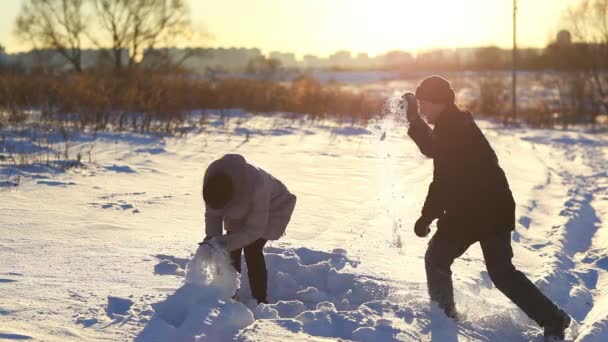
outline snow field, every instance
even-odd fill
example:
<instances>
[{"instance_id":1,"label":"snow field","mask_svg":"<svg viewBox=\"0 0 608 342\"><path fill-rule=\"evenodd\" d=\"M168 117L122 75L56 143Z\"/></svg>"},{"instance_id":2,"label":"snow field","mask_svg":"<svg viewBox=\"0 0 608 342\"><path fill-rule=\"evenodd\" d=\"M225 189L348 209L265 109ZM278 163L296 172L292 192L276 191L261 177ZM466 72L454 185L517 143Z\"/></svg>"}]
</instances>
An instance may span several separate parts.
<instances>
[{"instance_id":1,"label":"snow field","mask_svg":"<svg viewBox=\"0 0 608 342\"><path fill-rule=\"evenodd\" d=\"M11 170L1 169L0 228L0 338L53 341L162 340L313 341L339 340L368 341L542 341L540 329L496 290L489 279L478 246L472 246L453 266L457 306L466 315L456 324L428 303L422 257L428 240L415 237L412 230L430 180L432 166L407 138L402 119L388 108L389 119L372 121L367 127L329 122L312 122L296 116L250 116L239 111L228 118L210 116L209 127L178 137L154 137L128 133L98 135L93 162L67 172L41 165ZM517 203L517 230L513 235L514 263L578 322L568 336L578 341L608 341L608 233L603 229L608 219L607 138L581 131L559 131L507 128L480 119L479 124L496 151L508 177ZM202 202L200 188L205 165L227 151L240 153L280 177L300 198L285 238L268 244L265 250L269 273L269 305L256 306L251 299L244 264L239 302L231 299L239 279L228 267L206 267L227 261L200 262L208 256L195 248L202 237ZM85 135L75 137L73 149L92 143Z\"/></svg>"}]
</instances>

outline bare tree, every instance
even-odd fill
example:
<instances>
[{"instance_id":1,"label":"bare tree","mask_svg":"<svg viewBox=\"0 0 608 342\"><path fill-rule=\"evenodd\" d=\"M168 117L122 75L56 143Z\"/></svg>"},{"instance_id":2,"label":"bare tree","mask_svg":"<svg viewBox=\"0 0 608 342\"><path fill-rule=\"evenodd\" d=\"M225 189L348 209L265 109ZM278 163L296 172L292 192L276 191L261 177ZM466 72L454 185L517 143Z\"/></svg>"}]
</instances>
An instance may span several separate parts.
<instances>
[{"instance_id":1,"label":"bare tree","mask_svg":"<svg viewBox=\"0 0 608 342\"><path fill-rule=\"evenodd\" d=\"M144 49L153 49L159 42L172 40L187 33L190 24L189 11L184 0L95 0L95 8L101 23L102 30L111 37L111 45L116 69L122 68L126 63L122 59L123 51L128 50L127 66L133 66L143 58Z\"/></svg>"},{"instance_id":2,"label":"bare tree","mask_svg":"<svg viewBox=\"0 0 608 342\"><path fill-rule=\"evenodd\" d=\"M115 69L120 69L124 65L123 56L123 51L126 51L128 43L128 28L131 21L131 13L128 0L95 0L94 2L96 11L101 29L107 33L110 37L111 41L110 45ZM91 39L98 47L105 45L99 41L100 37L95 36L91 33Z\"/></svg>"},{"instance_id":3,"label":"bare tree","mask_svg":"<svg viewBox=\"0 0 608 342\"><path fill-rule=\"evenodd\" d=\"M2 67L4 65L5 61L5 49L3 45L1 43L0 45L0 67Z\"/></svg>"},{"instance_id":4,"label":"bare tree","mask_svg":"<svg viewBox=\"0 0 608 342\"><path fill-rule=\"evenodd\" d=\"M82 71L82 46L88 21L84 12L84 5L87 0L27 0L22 6L21 11L16 20L15 31L19 37L30 42L36 48L53 49L69 62L76 71Z\"/></svg>"},{"instance_id":5,"label":"bare tree","mask_svg":"<svg viewBox=\"0 0 608 342\"><path fill-rule=\"evenodd\" d=\"M604 106L604 110L608 110L608 73L606 72L608 68L608 0L582 0L577 5L568 9L564 18L567 26L577 40L586 44L586 56L588 59L585 64L589 77L600 103Z\"/></svg>"}]
</instances>

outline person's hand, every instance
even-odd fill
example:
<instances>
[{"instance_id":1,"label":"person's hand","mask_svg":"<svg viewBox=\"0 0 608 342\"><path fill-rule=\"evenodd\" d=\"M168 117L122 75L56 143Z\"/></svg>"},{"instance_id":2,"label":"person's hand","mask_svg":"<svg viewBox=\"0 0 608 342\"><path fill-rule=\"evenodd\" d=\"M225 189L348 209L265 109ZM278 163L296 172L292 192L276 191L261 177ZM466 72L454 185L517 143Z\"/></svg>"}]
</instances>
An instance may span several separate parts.
<instances>
[{"instance_id":1,"label":"person's hand","mask_svg":"<svg viewBox=\"0 0 608 342\"><path fill-rule=\"evenodd\" d=\"M210 248L211 250L216 251L224 251L225 247L224 246L216 237L212 237L208 236L203 240L204 241L199 243L199 246L206 246Z\"/></svg>"},{"instance_id":2,"label":"person's hand","mask_svg":"<svg viewBox=\"0 0 608 342\"><path fill-rule=\"evenodd\" d=\"M205 244L206 244L214 237L210 236L206 236L203 241L198 243L200 245L198 246Z\"/></svg>"},{"instance_id":3,"label":"person's hand","mask_svg":"<svg viewBox=\"0 0 608 342\"><path fill-rule=\"evenodd\" d=\"M430 232L430 230L429 225L432 223L433 219L425 217L426 216L421 216L416 222L414 228L415 234L419 237L426 237Z\"/></svg>"},{"instance_id":4,"label":"person's hand","mask_svg":"<svg viewBox=\"0 0 608 342\"><path fill-rule=\"evenodd\" d=\"M411 122L419 118L418 107L418 103L416 98L414 94L409 92L405 93L402 97L401 108L405 109L407 119Z\"/></svg>"}]
</instances>

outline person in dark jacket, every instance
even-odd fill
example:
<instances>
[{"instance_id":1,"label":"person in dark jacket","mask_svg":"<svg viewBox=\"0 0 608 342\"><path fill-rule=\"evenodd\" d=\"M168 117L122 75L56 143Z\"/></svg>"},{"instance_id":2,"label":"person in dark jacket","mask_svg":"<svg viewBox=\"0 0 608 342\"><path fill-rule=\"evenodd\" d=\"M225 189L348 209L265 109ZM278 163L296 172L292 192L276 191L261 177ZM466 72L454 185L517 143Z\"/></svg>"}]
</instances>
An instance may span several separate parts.
<instances>
[{"instance_id":1,"label":"person in dark jacket","mask_svg":"<svg viewBox=\"0 0 608 342\"><path fill-rule=\"evenodd\" d=\"M430 241L425 256L425 266L430 297L449 317L458 318L453 295L453 286L450 268L454 260L460 256L475 242L480 243L489 275L496 287L542 327L547 337L563 339L565 330L570 324L570 317L550 300L521 272L516 269L512 263L511 231L515 228L515 203L506 177L491 146L475 122L470 112L460 110L455 103L455 94L449 82L438 76L431 76L422 81L416 90L416 94L406 93L403 97L403 102L410 125L408 133L423 154L433 159L434 168L433 177L420 217L415 224L415 233L422 238L430 233L429 225L437 218L437 231ZM418 114L418 104L428 123L434 125L433 130Z\"/></svg>"}]
</instances>

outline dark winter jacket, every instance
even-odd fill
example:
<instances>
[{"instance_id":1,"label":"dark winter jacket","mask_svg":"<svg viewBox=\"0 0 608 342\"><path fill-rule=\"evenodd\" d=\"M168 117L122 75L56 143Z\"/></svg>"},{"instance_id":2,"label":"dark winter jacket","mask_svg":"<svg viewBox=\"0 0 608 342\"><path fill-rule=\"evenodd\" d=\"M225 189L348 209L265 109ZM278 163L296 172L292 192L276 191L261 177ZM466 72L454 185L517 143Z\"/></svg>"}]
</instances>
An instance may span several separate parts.
<instances>
[{"instance_id":1,"label":"dark winter jacket","mask_svg":"<svg viewBox=\"0 0 608 342\"><path fill-rule=\"evenodd\" d=\"M477 239L500 232L513 230L515 225L515 204L505 174L499 165L497 157L484 135L474 121L471 113L460 110L452 104L439 117L433 130L421 119L416 119L411 124L407 134L415 141L423 154L433 159L434 165L433 179L421 213L428 218L439 218L438 229L444 233Z\"/></svg>"}]
</instances>

